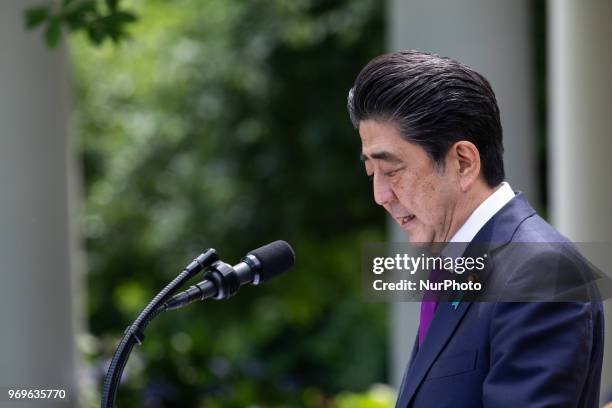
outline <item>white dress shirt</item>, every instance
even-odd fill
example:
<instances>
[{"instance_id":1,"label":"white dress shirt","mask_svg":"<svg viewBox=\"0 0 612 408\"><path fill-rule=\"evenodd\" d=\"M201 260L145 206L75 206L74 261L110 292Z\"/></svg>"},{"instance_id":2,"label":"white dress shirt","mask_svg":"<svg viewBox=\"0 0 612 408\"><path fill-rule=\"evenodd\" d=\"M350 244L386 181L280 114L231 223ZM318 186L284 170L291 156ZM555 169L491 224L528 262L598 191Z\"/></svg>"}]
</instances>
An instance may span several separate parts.
<instances>
[{"instance_id":1,"label":"white dress shirt","mask_svg":"<svg viewBox=\"0 0 612 408\"><path fill-rule=\"evenodd\" d=\"M495 191L476 208L464 223L448 242L465 243L465 245L458 245L446 246L442 253L445 256L457 257L461 256L467 247L467 244L473 240L476 235L485 224L500 210L511 200L516 197L510 185L506 182L502 182L501 186Z\"/></svg>"},{"instance_id":2,"label":"white dress shirt","mask_svg":"<svg viewBox=\"0 0 612 408\"><path fill-rule=\"evenodd\" d=\"M465 222L448 242L471 242L482 227L515 196L513 190L507 182L502 182L501 186L479 205L472 213Z\"/></svg>"}]
</instances>

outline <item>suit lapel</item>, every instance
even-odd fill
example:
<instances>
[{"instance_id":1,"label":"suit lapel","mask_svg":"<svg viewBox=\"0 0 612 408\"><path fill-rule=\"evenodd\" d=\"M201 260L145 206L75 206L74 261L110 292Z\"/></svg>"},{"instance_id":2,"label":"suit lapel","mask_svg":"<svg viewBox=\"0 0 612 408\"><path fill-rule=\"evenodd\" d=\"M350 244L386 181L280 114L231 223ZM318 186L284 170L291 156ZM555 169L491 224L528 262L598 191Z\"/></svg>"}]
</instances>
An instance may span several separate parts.
<instances>
[{"instance_id":1,"label":"suit lapel","mask_svg":"<svg viewBox=\"0 0 612 408\"><path fill-rule=\"evenodd\" d=\"M448 302L441 302L438 306L430 327L420 350L415 353L418 343L415 343L411 362L403 379L397 403L395 408L406 408L429 370L452 336L462 319L470 308L472 302L462 301L456 309ZM466 256L476 249L481 252L484 248L488 253L507 243L511 240L514 233L522 221L535 214L535 210L528 204L520 191L516 196L482 227L469 246L466 250ZM481 275L481 282L485 281L491 270L491 263L486 266Z\"/></svg>"},{"instance_id":2,"label":"suit lapel","mask_svg":"<svg viewBox=\"0 0 612 408\"><path fill-rule=\"evenodd\" d=\"M409 362L410 367L413 363L419 348L418 343L418 332L415 336L414 344Z\"/></svg>"},{"instance_id":3,"label":"suit lapel","mask_svg":"<svg viewBox=\"0 0 612 408\"><path fill-rule=\"evenodd\" d=\"M461 302L456 310L447 302L443 302L439 304L430 327L424 340L421 348L414 357L412 364L405 375L400 394L396 407L406 407L416 390L423 380L429 369L448 341L463 317L471 305L471 302Z\"/></svg>"}]
</instances>

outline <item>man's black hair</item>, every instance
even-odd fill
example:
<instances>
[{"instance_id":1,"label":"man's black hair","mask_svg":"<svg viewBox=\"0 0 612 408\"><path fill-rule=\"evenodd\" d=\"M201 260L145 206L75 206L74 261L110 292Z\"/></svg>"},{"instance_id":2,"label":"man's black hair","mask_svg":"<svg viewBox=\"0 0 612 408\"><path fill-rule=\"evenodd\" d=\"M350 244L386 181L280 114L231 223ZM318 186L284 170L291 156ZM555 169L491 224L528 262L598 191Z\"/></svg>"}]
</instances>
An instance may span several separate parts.
<instances>
[{"instance_id":1,"label":"man's black hair","mask_svg":"<svg viewBox=\"0 0 612 408\"><path fill-rule=\"evenodd\" d=\"M403 51L379 56L368 63L358 75L348 97L348 109L352 123L358 130L360 121L369 119L389 122L395 125L404 139L422 147L439 167L443 168L445 155L455 142L465 140L472 142L480 152L481 170L488 185L492 187L499 185L505 178L503 158L502 130L499 110L494 93L488 81L481 75L469 67L453 59L416 51Z\"/></svg>"}]
</instances>

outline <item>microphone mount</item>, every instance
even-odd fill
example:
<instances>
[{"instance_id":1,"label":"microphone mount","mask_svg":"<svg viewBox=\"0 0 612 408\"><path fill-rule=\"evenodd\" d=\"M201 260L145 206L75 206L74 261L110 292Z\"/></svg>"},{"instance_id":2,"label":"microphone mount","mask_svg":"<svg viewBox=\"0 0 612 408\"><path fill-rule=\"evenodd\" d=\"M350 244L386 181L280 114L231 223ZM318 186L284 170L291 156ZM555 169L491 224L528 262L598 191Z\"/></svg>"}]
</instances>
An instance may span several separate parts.
<instances>
[{"instance_id":1,"label":"microphone mount","mask_svg":"<svg viewBox=\"0 0 612 408\"><path fill-rule=\"evenodd\" d=\"M232 266L222 261L217 261L212 264L204 275L205 280L174 296L161 307L165 310L172 310L184 307L194 302L211 298L218 300L227 299L235 295L241 286L247 284L259 285L262 281L260 272L261 268L261 263L253 254L247 254L238 265Z\"/></svg>"}]
</instances>

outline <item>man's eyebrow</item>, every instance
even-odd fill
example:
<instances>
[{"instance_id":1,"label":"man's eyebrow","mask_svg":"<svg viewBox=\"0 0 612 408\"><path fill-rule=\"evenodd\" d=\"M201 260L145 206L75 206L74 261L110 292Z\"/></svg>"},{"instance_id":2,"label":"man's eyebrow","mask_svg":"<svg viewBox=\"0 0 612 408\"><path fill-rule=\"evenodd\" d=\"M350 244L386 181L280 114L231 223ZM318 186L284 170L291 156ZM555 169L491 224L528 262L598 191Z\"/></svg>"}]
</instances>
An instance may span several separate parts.
<instances>
[{"instance_id":1,"label":"man's eyebrow","mask_svg":"<svg viewBox=\"0 0 612 408\"><path fill-rule=\"evenodd\" d=\"M364 162L370 159L369 158L380 160L392 163L399 163L403 161L400 158L393 154L389 152L385 151L379 151L381 152L376 152L371 154L369 157L362 153L360 155L360 159L363 163Z\"/></svg>"}]
</instances>

